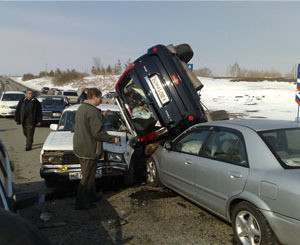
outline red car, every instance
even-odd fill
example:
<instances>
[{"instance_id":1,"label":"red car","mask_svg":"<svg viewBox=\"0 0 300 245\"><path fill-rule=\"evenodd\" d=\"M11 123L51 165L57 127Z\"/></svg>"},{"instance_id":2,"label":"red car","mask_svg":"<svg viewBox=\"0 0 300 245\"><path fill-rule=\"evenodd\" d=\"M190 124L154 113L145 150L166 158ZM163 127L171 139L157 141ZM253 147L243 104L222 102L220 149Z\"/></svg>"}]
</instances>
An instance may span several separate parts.
<instances>
[{"instance_id":1,"label":"red car","mask_svg":"<svg viewBox=\"0 0 300 245\"><path fill-rule=\"evenodd\" d=\"M49 87L42 87L41 92L41 93L46 94L48 93L49 89Z\"/></svg>"}]
</instances>

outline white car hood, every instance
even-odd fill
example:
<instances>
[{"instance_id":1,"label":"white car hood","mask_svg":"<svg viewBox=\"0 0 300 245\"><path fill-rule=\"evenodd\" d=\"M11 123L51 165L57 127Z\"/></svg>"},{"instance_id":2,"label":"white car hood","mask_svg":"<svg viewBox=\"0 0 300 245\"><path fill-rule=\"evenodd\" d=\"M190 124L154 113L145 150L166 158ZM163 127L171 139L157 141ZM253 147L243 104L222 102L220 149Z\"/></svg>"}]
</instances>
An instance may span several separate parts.
<instances>
[{"instance_id":1,"label":"white car hood","mask_svg":"<svg viewBox=\"0 0 300 245\"><path fill-rule=\"evenodd\" d=\"M54 132L50 132L43 146L43 150L54 150L61 151L59 150L68 151L72 151L73 149L73 135L74 133L70 131L56 131Z\"/></svg>"},{"instance_id":2,"label":"white car hood","mask_svg":"<svg viewBox=\"0 0 300 245\"><path fill-rule=\"evenodd\" d=\"M18 101L0 101L0 105L11 106L17 106L18 105Z\"/></svg>"},{"instance_id":3,"label":"white car hood","mask_svg":"<svg viewBox=\"0 0 300 245\"><path fill-rule=\"evenodd\" d=\"M44 151L73 151L73 137L74 133L70 131L55 131L50 133L44 143L43 148ZM115 136L119 136L121 141L119 145L116 145L112 143L109 143L103 142L103 150L104 150L117 153L123 153L125 152L126 144L126 132L122 132L108 131L108 134Z\"/></svg>"}]
</instances>

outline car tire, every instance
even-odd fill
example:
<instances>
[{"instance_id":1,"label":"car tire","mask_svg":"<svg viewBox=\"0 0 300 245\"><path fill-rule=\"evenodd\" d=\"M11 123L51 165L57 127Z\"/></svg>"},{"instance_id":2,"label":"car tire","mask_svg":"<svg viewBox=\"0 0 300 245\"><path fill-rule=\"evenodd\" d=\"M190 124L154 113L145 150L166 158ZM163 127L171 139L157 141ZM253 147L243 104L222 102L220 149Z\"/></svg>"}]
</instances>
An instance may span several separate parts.
<instances>
[{"instance_id":1,"label":"car tire","mask_svg":"<svg viewBox=\"0 0 300 245\"><path fill-rule=\"evenodd\" d=\"M56 180L55 182L54 180L49 178L45 178L44 180L46 187L51 188L53 188L57 186Z\"/></svg>"},{"instance_id":2,"label":"car tire","mask_svg":"<svg viewBox=\"0 0 300 245\"><path fill-rule=\"evenodd\" d=\"M274 245L279 244L277 239L274 233L270 227L267 221L261 212L253 205L247 202L241 202L233 208L231 219L232 219L232 226L234 234L234 240L239 244L251 244L270 245ZM251 243L251 237L256 243Z\"/></svg>"},{"instance_id":3,"label":"car tire","mask_svg":"<svg viewBox=\"0 0 300 245\"><path fill-rule=\"evenodd\" d=\"M159 176L157 168L157 165L155 161L151 156L147 161L146 165L147 171L147 184L151 186L158 187L162 186L161 185L161 182Z\"/></svg>"},{"instance_id":4,"label":"car tire","mask_svg":"<svg viewBox=\"0 0 300 245\"><path fill-rule=\"evenodd\" d=\"M123 182L125 186L130 186L134 184L135 180L135 177L134 164L132 160L131 162L128 170L124 172L123 178Z\"/></svg>"},{"instance_id":5,"label":"car tire","mask_svg":"<svg viewBox=\"0 0 300 245\"><path fill-rule=\"evenodd\" d=\"M191 49L190 45L186 44L179 44L181 45L177 45L173 48L176 50L176 56L180 58L179 59L186 63L188 63L192 58L194 54L192 48Z\"/></svg>"}]
</instances>

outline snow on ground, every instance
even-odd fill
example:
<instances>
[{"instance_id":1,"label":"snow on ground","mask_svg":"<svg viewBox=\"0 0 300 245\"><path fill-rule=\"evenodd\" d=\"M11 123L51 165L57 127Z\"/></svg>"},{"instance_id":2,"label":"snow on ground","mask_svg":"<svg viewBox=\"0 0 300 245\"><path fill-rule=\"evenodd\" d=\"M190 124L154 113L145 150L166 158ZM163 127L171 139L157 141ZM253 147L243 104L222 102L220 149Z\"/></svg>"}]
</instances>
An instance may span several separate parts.
<instances>
[{"instance_id":1,"label":"snow on ground","mask_svg":"<svg viewBox=\"0 0 300 245\"><path fill-rule=\"evenodd\" d=\"M201 100L208 109L213 110L225 110L240 117L247 118L263 118L289 120L294 121L297 114L298 105L295 101L296 85L292 83L278 81L278 82L267 81L259 82L231 82L230 80L226 79L199 78L204 86L201 91ZM52 87L56 87L64 90L71 89L77 90L78 88L87 87L98 87L104 93L110 91L114 91L114 86L119 76L92 76L84 78L83 80L65 86L54 86L52 83L51 78L41 78L30 80L24 82L21 77L13 77L12 79L21 84L39 91L43 86Z\"/></svg>"},{"instance_id":2,"label":"snow on ground","mask_svg":"<svg viewBox=\"0 0 300 245\"><path fill-rule=\"evenodd\" d=\"M256 82L232 82L227 79L222 79L200 78L200 79L204 86L201 91L201 100L209 109L216 110L226 110L231 113L242 113L244 118L267 118L271 119L294 120L297 115L297 110L298 106L295 101L296 85L292 83L284 82L274 82L270 81Z\"/></svg>"}]
</instances>

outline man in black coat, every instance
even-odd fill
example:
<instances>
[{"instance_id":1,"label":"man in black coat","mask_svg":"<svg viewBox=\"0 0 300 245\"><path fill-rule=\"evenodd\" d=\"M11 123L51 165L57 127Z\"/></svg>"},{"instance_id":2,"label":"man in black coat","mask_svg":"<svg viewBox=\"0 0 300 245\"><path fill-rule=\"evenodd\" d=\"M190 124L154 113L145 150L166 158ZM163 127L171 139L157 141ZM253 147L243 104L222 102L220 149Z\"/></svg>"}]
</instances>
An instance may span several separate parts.
<instances>
[{"instance_id":1,"label":"man in black coat","mask_svg":"<svg viewBox=\"0 0 300 245\"><path fill-rule=\"evenodd\" d=\"M87 98L88 88L84 88L84 89L81 94L78 98L77 102L78 104L82 104L86 99L87 101Z\"/></svg>"},{"instance_id":2,"label":"man in black coat","mask_svg":"<svg viewBox=\"0 0 300 245\"><path fill-rule=\"evenodd\" d=\"M23 132L26 138L26 146L25 150L28 151L32 149L33 138L35 129L36 126L40 126L42 122L42 110L40 102L35 98L33 96L33 91L29 89L28 89L26 93L26 96L20 100L17 106L15 114L15 120L18 125L22 124Z\"/></svg>"}]
</instances>

